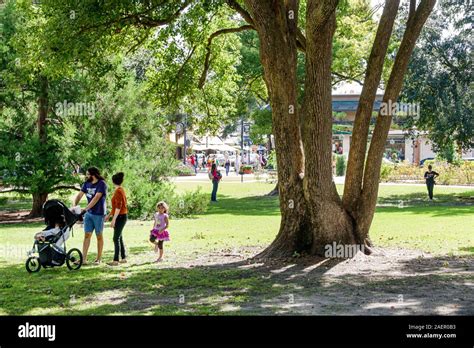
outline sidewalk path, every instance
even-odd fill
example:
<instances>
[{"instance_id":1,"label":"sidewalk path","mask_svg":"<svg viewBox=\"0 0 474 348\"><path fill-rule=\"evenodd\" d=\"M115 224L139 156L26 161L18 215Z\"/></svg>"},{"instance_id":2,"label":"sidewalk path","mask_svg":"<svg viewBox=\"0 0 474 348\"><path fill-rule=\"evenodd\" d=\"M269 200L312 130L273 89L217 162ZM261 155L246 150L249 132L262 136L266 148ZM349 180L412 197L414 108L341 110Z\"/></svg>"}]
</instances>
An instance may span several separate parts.
<instances>
[{"instance_id":1,"label":"sidewalk path","mask_svg":"<svg viewBox=\"0 0 474 348\"><path fill-rule=\"evenodd\" d=\"M210 182L207 173L200 172L195 176L182 176L169 178L173 182L178 182L201 183ZM268 181L269 177L266 173L258 175L252 174L247 174L243 175L243 183L251 183L260 182L264 183ZM223 174L223 183L241 183L241 175L236 175L235 171L231 171L228 176L225 176L225 171ZM388 186L425 186L425 183L407 182L384 182L379 185ZM474 189L474 185L436 185L442 187L459 188ZM334 177L335 184L342 185L344 184L345 179L344 175L340 177ZM274 181L276 179L272 178L270 179Z\"/></svg>"}]
</instances>

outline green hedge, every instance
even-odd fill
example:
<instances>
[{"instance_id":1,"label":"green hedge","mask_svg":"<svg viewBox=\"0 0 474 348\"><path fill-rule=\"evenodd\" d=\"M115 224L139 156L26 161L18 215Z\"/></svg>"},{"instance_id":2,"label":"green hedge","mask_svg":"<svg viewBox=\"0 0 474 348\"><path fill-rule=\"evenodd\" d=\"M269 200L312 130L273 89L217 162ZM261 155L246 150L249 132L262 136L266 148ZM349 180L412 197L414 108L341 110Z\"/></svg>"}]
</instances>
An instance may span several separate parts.
<instances>
[{"instance_id":1,"label":"green hedge","mask_svg":"<svg viewBox=\"0 0 474 348\"><path fill-rule=\"evenodd\" d=\"M424 174L428 169L429 164L433 165L433 170L439 173L440 175L436 180L437 183L447 185L470 185L474 184L474 162L464 161L460 162L460 164L450 164L444 161L431 160L425 162L423 167L419 167L408 163L390 164L382 163L380 181L389 181L393 182L402 181L413 181L424 182Z\"/></svg>"}]
</instances>

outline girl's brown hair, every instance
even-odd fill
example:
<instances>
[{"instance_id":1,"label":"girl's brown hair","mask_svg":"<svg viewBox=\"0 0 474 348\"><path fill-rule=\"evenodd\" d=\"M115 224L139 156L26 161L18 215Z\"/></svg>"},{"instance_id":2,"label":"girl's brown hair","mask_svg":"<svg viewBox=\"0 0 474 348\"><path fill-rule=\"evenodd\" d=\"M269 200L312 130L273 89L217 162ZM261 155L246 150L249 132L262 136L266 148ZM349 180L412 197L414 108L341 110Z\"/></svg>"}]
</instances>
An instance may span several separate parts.
<instances>
[{"instance_id":1,"label":"girl's brown hair","mask_svg":"<svg viewBox=\"0 0 474 348\"><path fill-rule=\"evenodd\" d=\"M169 209L169 208L166 202L165 201L161 201L157 203L156 208L157 210L160 206L164 207L165 211L165 213L168 213Z\"/></svg>"}]
</instances>

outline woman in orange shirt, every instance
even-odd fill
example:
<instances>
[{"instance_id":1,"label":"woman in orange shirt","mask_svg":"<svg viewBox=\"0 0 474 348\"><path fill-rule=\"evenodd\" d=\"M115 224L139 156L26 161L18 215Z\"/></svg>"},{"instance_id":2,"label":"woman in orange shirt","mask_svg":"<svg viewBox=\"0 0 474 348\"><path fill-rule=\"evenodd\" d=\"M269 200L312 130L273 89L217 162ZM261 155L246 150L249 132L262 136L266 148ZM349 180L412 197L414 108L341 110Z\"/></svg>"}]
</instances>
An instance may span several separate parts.
<instances>
[{"instance_id":1,"label":"woman in orange shirt","mask_svg":"<svg viewBox=\"0 0 474 348\"><path fill-rule=\"evenodd\" d=\"M123 241L122 232L127 220L127 202L125 192L121 185L123 183L124 173L120 172L111 177L115 187L115 191L112 198L112 207L111 211L107 217L106 222L111 216L112 218L111 227L114 228L114 234L113 238L115 251L113 261L106 264L112 266L116 266L120 263L126 263L126 253ZM119 255L121 259L119 263Z\"/></svg>"}]
</instances>

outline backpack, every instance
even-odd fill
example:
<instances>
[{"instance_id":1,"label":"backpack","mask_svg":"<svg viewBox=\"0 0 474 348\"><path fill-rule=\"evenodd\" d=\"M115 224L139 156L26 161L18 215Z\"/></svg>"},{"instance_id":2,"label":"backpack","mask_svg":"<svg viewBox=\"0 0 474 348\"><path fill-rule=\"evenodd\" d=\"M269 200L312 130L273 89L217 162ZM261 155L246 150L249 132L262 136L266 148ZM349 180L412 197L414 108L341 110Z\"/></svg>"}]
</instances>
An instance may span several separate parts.
<instances>
[{"instance_id":1,"label":"backpack","mask_svg":"<svg viewBox=\"0 0 474 348\"><path fill-rule=\"evenodd\" d=\"M219 170L215 171L217 172L217 177L219 181L221 180L222 176L221 172ZM208 174L210 180L214 180L214 175L213 177L211 170Z\"/></svg>"}]
</instances>

